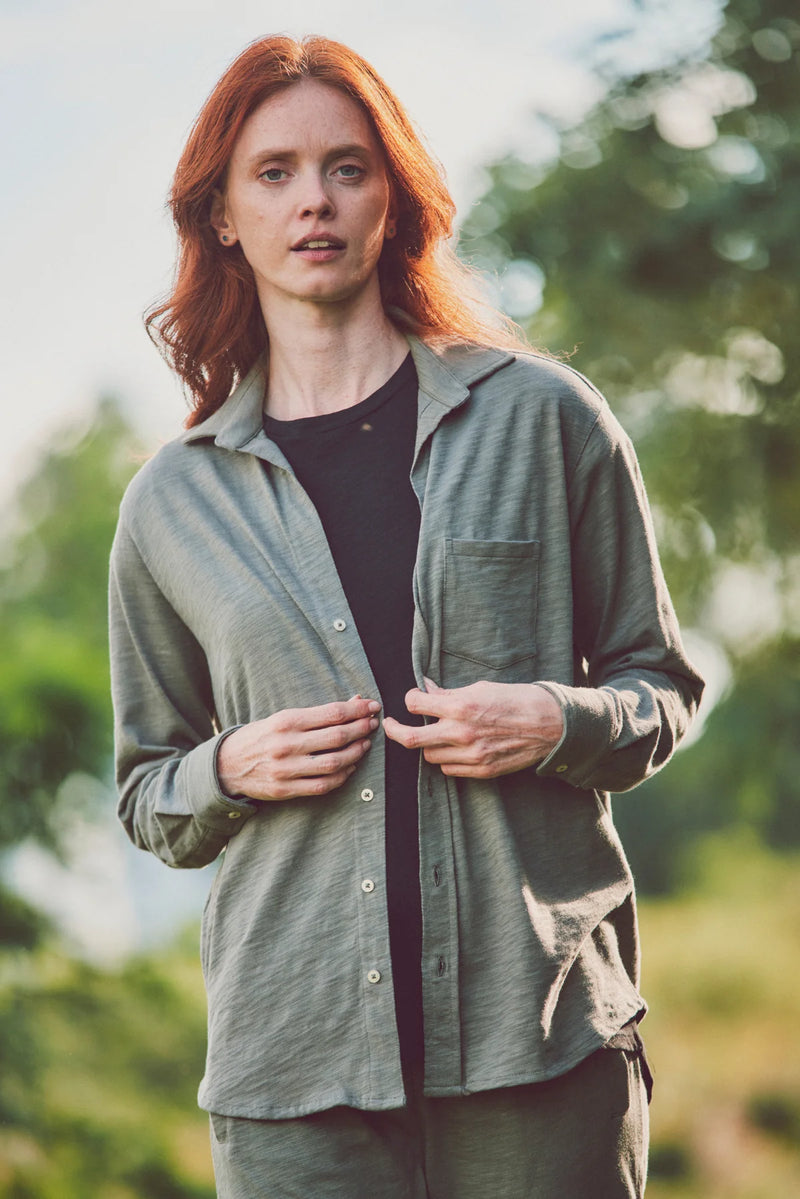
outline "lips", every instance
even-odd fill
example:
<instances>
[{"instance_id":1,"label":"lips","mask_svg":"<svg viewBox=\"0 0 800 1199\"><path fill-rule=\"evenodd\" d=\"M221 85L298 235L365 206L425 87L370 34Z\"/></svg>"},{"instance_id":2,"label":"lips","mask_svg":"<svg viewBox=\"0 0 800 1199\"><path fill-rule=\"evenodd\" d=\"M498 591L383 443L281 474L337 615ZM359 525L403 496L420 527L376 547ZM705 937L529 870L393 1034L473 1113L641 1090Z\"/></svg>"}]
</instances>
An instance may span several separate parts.
<instances>
[{"instance_id":1,"label":"lips","mask_svg":"<svg viewBox=\"0 0 800 1199\"><path fill-rule=\"evenodd\" d=\"M305 237L297 242L292 247L292 251L313 250L329 250L333 249L337 250L345 248L345 243L340 239L331 235L317 233Z\"/></svg>"}]
</instances>

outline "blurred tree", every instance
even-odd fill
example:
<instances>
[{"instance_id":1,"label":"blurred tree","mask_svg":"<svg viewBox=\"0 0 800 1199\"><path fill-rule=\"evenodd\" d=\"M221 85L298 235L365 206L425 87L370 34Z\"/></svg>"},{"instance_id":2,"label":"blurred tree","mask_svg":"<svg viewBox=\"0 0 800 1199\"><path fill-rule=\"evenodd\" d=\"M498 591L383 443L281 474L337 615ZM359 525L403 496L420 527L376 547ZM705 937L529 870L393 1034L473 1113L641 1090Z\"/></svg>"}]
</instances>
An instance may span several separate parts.
<instances>
[{"instance_id":1,"label":"blurred tree","mask_svg":"<svg viewBox=\"0 0 800 1199\"><path fill-rule=\"evenodd\" d=\"M744 564L762 575L768 569L785 608L797 607L800 512L796 475L800 449L800 241L797 224L800 201L800 13L792 0L730 0L707 56L614 84L594 110L575 128L559 128L560 156L548 165L509 157L488 169L492 185L462 230L462 252L478 265L499 273L505 305L539 343L558 353L576 349L571 361L603 389L636 442L654 505L666 570L684 616L709 626L733 657L741 651L737 620L732 637L707 601L730 563Z\"/></svg>"},{"instance_id":2,"label":"blurred tree","mask_svg":"<svg viewBox=\"0 0 800 1199\"><path fill-rule=\"evenodd\" d=\"M701 739L673 760L663 775L657 775L630 796L617 799L614 812L641 891L667 894L695 884L705 871L702 853L696 852L708 833L749 829L767 846L778 851L800 847L800 741L796 735L800 713L800 641L788 637L777 639L739 666L734 686L712 711Z\"/></svg>"},{"instance_id":3,"label":"blurred tree","mask_svg":"<svg viewBox=\"0 0 800 1199\"><path fill-rule=\"evenodd\" d=\"M214 1194L205 1119L193 1106L205 1041L205 1005L194 934L163 956L129 960L119 971L103 971L64 956L43 917L8 889L0 889L0 1195L15 1199L209 1199ZM101 400L88 422L63 430L20 492L3 544L0 581L0 852L31 838L58 856L77 817L90 816L105 788L91 784L108 776L112 752L106 621L107 563L121 495L141 456L136 440L113 400ZM70 776L86 785L62 787Z\"/></svg>"},{"instance_id":4,"label":"blurred tree","mask_svg":"<svg viewBox=\"0 0 800 1199\"><path fill-rule=\"evenodd\" d=\"M489 167L490 187L463 227L461 253L497 276L504 305L538 343L563 354L602 388L636 443L653 506L665 571L682 618L721 646L732 665L732 691L711 717L703 737L630 800L617 803L617 817L642 889L668 890L684 879L694 842L703 831L749 823L773 846L800 845L800 791L796 729L800 721L799 612L800 608L800 242L800 12L793 0L727 0L717 33L704 53L645 75L611 81L605 98L576 127L555 126L560 148L557 159L542 164L511 156Z\"/></svg>"},{"instance_id":5,"label":"blurred tree","mask_svg":"<svg viewBox=\"0 0 800 1199\"><path fill-rule=\"evenodd\" d=\"M20 491L12 527L7 534L0 577L0 761L0 851L31 837L58 853L60 822L66 815L57 811L58 785L73 771L103 776L107 773L111 747L106 620L107 562L121 493L135 466L136 441L113 400L101 400L88 427L65 431ZM0 944L32 946L42 929L43 921L17 898L0 888Z\"/></svg>"}]
</instances>

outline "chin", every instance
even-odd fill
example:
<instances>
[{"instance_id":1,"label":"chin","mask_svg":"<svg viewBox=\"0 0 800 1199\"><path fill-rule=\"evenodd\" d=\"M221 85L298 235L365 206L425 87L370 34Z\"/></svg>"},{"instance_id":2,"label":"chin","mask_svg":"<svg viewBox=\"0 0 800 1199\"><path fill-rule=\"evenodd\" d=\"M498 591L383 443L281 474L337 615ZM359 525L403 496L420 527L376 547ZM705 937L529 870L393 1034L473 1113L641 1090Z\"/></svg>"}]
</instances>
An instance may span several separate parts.
<instances>
[{"instance_id":1,"label":"chin","mask_svg":"<svg viewBox=\"0 0 800 1199\"><path fill-rule=\"evenodd\" d=\"M327 303L333 303L350 301L360 296L366 290L367 282L360 281L336 284L332 283L308 290L303 298L312 302Z\"/></svg>"}]
</instances>

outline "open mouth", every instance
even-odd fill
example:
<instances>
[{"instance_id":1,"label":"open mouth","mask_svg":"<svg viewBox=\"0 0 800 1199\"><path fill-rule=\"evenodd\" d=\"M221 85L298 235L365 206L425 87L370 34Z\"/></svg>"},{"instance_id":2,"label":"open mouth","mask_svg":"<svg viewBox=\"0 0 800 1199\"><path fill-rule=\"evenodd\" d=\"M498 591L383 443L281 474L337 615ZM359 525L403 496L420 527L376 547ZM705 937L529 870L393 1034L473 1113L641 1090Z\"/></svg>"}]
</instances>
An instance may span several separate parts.
<instances>
[{"instance_id":1,"label":"open mouth","mask_svg":"<svg viewBox=\"0 0 800 1199\"><path fill-rule=\"evenodd\" d=\"M296 243L292 248L293 251L321 251L340 250L345 248L344 244L339 238L324 236L316 236L314 237L308 237Z\"/></svg>"}]
</instances>

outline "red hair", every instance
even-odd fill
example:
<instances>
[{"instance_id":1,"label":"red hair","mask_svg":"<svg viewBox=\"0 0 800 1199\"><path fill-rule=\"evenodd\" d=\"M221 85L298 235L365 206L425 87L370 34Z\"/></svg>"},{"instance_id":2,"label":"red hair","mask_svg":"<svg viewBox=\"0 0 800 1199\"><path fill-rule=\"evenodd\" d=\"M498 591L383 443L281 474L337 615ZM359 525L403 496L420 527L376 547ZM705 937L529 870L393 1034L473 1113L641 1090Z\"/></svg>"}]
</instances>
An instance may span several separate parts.
<instances>
[{"instance_id":1,"label":"red hair","mask_svg":"<svg viewBox=\"0 0 800 1199\"><path fill-rule=\"evenodd\" d=\"M322 37L307 37L301 43L283 35L254 41L230 66L211 93L193 127L174 176L169 200L179 239L179 259L172 293L146 315L146 328L187 387L194 408L186 420L188 427L201 422L221 405L267 345L267 336L251 269L239 246L222 248L209 221L214 190L224 190L226 173L237 137L250 113L279 90L308 77L337 87L357 102L369 117L382 147L396 208L397 236L385 242L378 266L383 305L398 325L403 323L423 337L443 341L500 344L519 348L525 344L512 323L483 302L477 274L459 260L446 240L452 235L455 207L438 164L425 149L402 105L371 66L347 46Z\"/></svg>"}]
</instances>

